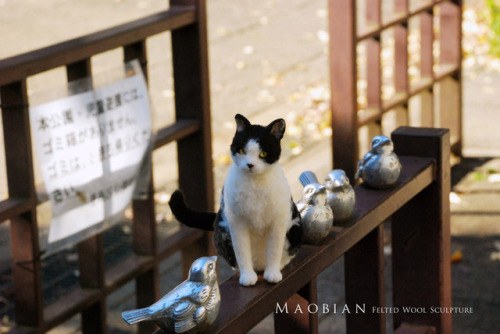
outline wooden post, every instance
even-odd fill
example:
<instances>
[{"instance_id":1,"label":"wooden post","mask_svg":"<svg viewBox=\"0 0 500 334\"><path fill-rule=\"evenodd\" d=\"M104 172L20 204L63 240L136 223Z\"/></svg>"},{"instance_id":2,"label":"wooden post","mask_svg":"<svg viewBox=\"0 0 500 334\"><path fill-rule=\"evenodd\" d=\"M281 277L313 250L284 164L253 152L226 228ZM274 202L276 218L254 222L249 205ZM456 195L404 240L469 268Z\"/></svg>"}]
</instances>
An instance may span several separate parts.
<instances>
[{"instance_id":1,"label":"wooden post","mask_svg":"<svg viewBox=\"0 0 500 334\"><path fill-rule=\"evenodd\" d=\"M14 297L15 307L15 317L17 324L34 327L42 325L43 321L43 309L41 283L41 263L39 245L39 240L36 210L37 200L34 185L34 179L28 103L26 79L0 87L0 97L1 103L6 163L9 197L30 200L30 208L28 212L10 219L11 241L13 268Z\"/></svg>"},{"instance_id":2,"label":"wooden post","mask_svg":"<svg viewBox=\"0 0 500 334\"><path fill-rule=\"evenodd\" d=\"M332 125L333 133L332 137L333 163L336 168L343 169L350 180L354 179L358 158L358 130L357 97L356 32L356 1L346 0L329 0L330 61L330 78Z\"/></svg>"},{"instance_id":3,"label":"wooden post","mask_svg":"<svg viewBox=\"0 0 500 334\"><path fill-rule=\"evenodd\" d=\"M104 274L105 276L104 261L104 255L102 233L97 235L90 237L78 244L78 251L79 259L80 285L85 288L105 289L105 285ZM98 333L107 333L106 314L106 301L104 296L81 312L82 320L82 332L85 334ZM90 57L81 61L66 65L67 81L69 82L91 76L91 66Z\"/></svg>"},{"instance_id":4,"label":"wooden post","mask_svg":"<svg viewBox=\"0 0 500 334\"><path fill-rule=\"evenodd\" d=\"M151 168L149 172L151 176L149 181L149 185L144 199L135 199L133 202L133 247L136 254L145 255L154 257L158 254L157 243L157 234L154 196L153 175ZM159 269L157 264L147 271L137 276L136 281L136 302L137 308L141 308L149 306L159 299L160 296ZM138 42L124 47L124 63L137 59L141 66L146 82L148 79L147 56L146 41L142 40ZM149 322L141 322L139 325L139 333L144 334L150 334L156 329L155 325ZM146 159L153 160L150 154Z\"/></svg>"},{"instance_id":5,"label":"wooden post","mask_svg":"<svg viewBox=\"0 0 500 334\"><path fill-rule=\"evenodd\" d=\"M392 136L397 154L401 156L405 155L412 156L431 157L436 160L435 181L395 213L392 218L393 293L393 305L401 309L408 306L424 308L427 313L398 312L394 314L394 324L395 328L399 327L403 322L424 324L434 326L438 333L452 333L452 320L451 313L442 312L432 313L430 307L451 307L450 239L450 212L449 203L450 181L450 132L446 129L402 127L396 130Z\"/></svg>"},{"instance_id":6,"label":"wooden post","mask_svg":"<svg viewBox=\"0 0 500 334\"><path fill-rule=\"evenodd\" d=\"M346 304L350 310L346 314L346 325L347 333L386 333L386 320L385 313L381 312L373 312L374 308L385 307L385 297L384 244L384 229L383 224L381 224L345 253L345 288Z\"/></svg>"},{"instance_id":7,"label":"wooden post","mask_svg":"<svg viewBox=\"0 0 500 334\"><path fill-rule=\"evenodd\" d=\"M463 134L462 117L462 85L461 74L462 52L461 44L462 36L462 0L447 1L440 5L439 9L440 17L439 42L440 46L440 53L439 58L440 66L445 68L451 65L457 69L452 77L440 83L440 104L439 108L440 118L440 126L445 126L450 128L452 145L451 148L453 153L459 156L462 156L462 138Z\"/></svg>"},{"instance_id":8,"label":"wooden post","mask_svg":"<svg viewBox=\"0 0 500 334\"><path fill-rule=\"evenodd\" d=\"M206 21L206 5L205 0L172 0L170 5L191 6L197 6L197 23L177 30L172 31L172 44L176 115L176 120L189 119L197 119L200 123L200 131L196 134L177 142L178 160L179 186L182 190L189 205L194 208L204 210L213 210L214 204L213 176L211 138L208 49ZM182 250L182 257L183 275L186 275L192 262L197 258L208 253L208 237L199 243L191 245L188 249Z\"/></svg>"}]
</instances>

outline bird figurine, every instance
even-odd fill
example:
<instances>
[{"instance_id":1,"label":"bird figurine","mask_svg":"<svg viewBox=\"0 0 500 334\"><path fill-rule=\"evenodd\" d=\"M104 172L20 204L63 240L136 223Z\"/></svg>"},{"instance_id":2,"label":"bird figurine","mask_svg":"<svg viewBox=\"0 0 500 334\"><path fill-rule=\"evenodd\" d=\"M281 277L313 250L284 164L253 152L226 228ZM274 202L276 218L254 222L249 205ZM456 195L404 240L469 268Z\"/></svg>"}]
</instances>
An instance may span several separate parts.
<instances>
[{"instance_id":1,"label":"bird figurine","mask_svg":"<svg viewBox=\"0 0 500 334\"><path fill-rule=\"evenodd\" d=\"M399 177L402 167L396 154L393 152L394 148L392 141L388 137L380 135L373 138L371 144L371 150L364 155L363 159L359 160L357 171L355 177L356 179L360 177L363 179L363 184L369 187L377 189L382 189L389 188L395 184Z\"/></svg>"},{"instance_id":2,"label":"bird figurine","mask_svg":"<svg viewBox=\"0 0 500 334\"><path fill-rule=\"evenodd\" d=\"M327 204L326 197L326 189L324 185L319 184L314 173L308 171L301 174L299 178L304 187L303 192L303 197L301 201L297 203L297 207L301 216L304 228L304 243L317 244L323 240L329 233L333 225L334 216L331 208Z\"/></svg>"},{"instance_id":3,"label":"bird figurine","mask_svg":"<svg viewBox=\"0 0 500 334\"><path fill-rule=\"evenodd\" d=\"M327 202L334 214L335 219L335 223L341 223L349 220L353 213L355 204L355 193L353 188L350 184L349 180L344 171L340 169L335 169L327 174L324 185L325 185L327 193Z\"/></svg>"},{"instance_id":4,"label":"bird figurine","mask_svg":"<svg viewBox=\"0 0 500 334\"><path fill-rule=\"evenodd\" d=\"M157 334L184 333L198 333L208 328L215 320L218 314L221 300L217 278L216 266L217 256L211 257L202 257L194 261L190 268L189 274L187 279L155 303L148 307L140 309L122 312L122 318L129 324L134 324L143 321L151 321L161 328L154 333Z\"/></svg>"}]
</instances>

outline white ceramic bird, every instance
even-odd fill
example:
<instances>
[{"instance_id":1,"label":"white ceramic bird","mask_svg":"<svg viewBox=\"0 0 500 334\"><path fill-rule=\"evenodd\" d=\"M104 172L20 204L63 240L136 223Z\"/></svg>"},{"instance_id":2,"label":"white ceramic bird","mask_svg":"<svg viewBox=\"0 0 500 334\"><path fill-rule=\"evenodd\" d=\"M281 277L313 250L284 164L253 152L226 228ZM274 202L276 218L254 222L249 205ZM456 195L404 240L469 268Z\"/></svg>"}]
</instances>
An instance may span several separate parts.
<instances>
[{"instance_id":1,"label":"white ceramic bird","mask_svg":"<svg viewBox=\"0 0 500 334\"><path fill-rule=\"evenodd\" d=\"M371 150L365 154L364 158L359 161L357 171L355 178L361 177L364 181L363 184L371 188L382 189L388 188L394 185L399 177L402 168L397 155L393 152L394 148L392 141L388 137L380 135L382 136L376 136L372 139Z\"/></svg>"},{"instance_id":2,"label":"white ceramic bird","mask_svg":"<svg viewBox=\"0 0 500 334\"><path fill-rule=\"evenodd\" d=\"M181 333L197 333L204 330L214 322L218 314L220 306L220 294L217 279L216 265L217 257L212 257L203 257L196 260L191 266L188 279L179 285L151 306L141 309L122 312L122 318L129 324L134 324L143 321L149 321L153 322L161 328L154 334Z\"/></svg>"},{"instance_id":3,"label":"white ceramic bird","mask_svg":"<svg viewBox=\"0 0 500 334\"><path fill-rule=\"evenodd\" d=\"M341 223L347 221L352 216L355 205L355 193L353 188L350 184L349 180L344 171L340 169L335 169L327 174L324 185L325 185L327 192L327 203L332 209L335 219L335 223Z\"/></svg>"},{"instance_id":4,"label":"white ceramic bird","mask_svg":"<svg viewBox=\"0 0 500 334\"><path fill-rule=\"evenodd\" d=\"M315 175L311 172L303 172L299 178L304 186L302 200L297 205L302 221L304 228L304 243L315 244L320 242L328 235L333 225L334 215L326 200L326 188L318 183Z\"/></svg>"}]
</instances>

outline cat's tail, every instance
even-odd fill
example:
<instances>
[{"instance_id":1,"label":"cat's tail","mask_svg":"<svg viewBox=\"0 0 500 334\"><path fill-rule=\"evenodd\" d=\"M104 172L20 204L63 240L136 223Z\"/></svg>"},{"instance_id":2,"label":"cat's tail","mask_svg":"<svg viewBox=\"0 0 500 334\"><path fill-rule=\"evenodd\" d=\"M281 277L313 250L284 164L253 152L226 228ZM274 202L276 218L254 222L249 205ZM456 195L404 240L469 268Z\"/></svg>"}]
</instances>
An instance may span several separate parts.
<instances>
[{"instance_id":1,"label":"cat's tail","mask_svg":"<svg viewBox=\"0 0 500 334\"><path fill-rule=\"evenodd\" d=\"M189 227L195 228L207 231L212 231L215 229L213 225L216 218L216 214L211 212L200 211L191 209L186 205L183 194L180 190L176 190L171 196L169 203L169 205L176 219L183 224Z\"/></svg>"}]
</instances>

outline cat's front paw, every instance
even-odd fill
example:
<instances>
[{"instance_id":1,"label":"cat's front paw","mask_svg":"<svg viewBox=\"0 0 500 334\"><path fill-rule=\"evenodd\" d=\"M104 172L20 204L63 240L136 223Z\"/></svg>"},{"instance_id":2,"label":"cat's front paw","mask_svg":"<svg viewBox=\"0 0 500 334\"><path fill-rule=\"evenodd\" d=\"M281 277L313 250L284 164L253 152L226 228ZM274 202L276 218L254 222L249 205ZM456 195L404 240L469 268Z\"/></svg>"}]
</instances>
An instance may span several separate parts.
<instances>
[{"instance_id":1,"label":"cat's front paw","mask_svg":"<svg viewBox=\"0 0 500 334\"><path fill-rule=\"evenodd\" d=\"M280 270L278 269L266 269L264 273L264 279L270 283L277 283L281 281L282 279L282 275Z\"/></svg>"},{"instance_id":2,"label":"cat's front paw","mask_svg":"<svg viewBox=\"0 0 500 334\"><path fill-rule=\"evenodd\" d=\"M250 286L255 285L258 279L258 277L256 273L254 272L250 272L244 273L240 272L240 277L239 281L240 285L246 286Z\"/></svg>"}]
</instances>

